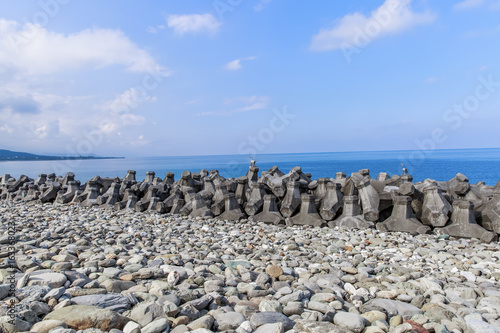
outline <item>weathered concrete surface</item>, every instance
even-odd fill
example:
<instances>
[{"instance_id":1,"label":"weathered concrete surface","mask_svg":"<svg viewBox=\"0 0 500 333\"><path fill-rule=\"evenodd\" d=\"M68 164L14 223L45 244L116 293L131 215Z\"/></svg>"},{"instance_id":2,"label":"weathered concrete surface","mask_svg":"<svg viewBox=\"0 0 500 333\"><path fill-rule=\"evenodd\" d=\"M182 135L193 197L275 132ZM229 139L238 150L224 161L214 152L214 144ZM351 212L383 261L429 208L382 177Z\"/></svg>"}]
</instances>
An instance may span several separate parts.
<instances>
[{"instance_id":1,"label":"weathered concrete surface","mask_svg":"<svg viewBox=\"0 0 500 333\"><path fill-rule=\"evenodd\" d=\"M317 212L314 202L314 196L307 194L301 194L301 203L300 210L298 214L287 219L286 222L287 225L306 225L315 226L319 227L324 225L326 223Z\"/></svg>"},{"instance_id":2,"label":"weathered concrete surface","mask_svg":"<svg viewBox=\"0 0 500 333\"><path fill-rule=\"evenodd\" d=\"M493 232L488 231L476 223L473 211L473 203L468 201L458 199L453 202L453 213L451 217L451 224L444 227L435 229L436 234L447 234L451 236L463 238L478 238L485 242L490 242L497 239L497 234Z\"/></svg>"},{"instance_id":3,"label":"weathered concrete surface","mask_svg":"<svg viewBox=\"0 0 500 333\"><path fill-rule=\"evenodd\" d=\"M253 219L254 221L258 221L275 224L275 225L280 224L284 224L285 221L278 208L277 199L274 195L269 194L264 196L264 203L262 212L254 216Z\"/></svg>"},{"instance_id":4,"label":"weathered concrete surface","mask_svg":"<svg viewBox=\"0 0 500 333\"><path fill-rule=\"evenodd\" d=\"M430 227L424 225L419 221L415 218L410 204L411 198L407 196L401 196L396 198L395 197L393 211L391 217L386 220L387 221L377 223L376 226L378 230L385 231L395 231L424 234L429 232L431 230Z\"/></svg>"},{"instance_id":5,"label":"weathered concrete surface","mask_svg":"<svg viewBox=\"0 0 500 333\"><path fill-rule=\"evenodd\" d=\"M329 221L328 226L332 228L337 227L345 228L349 229L353 228L358 229L364 229L369 228L374 226L374 222L366 221L361 213L361 210L359 204L359 197L355 196L344 196L343 201L343 211L341 215L334 221Z\"/></svg>"},{"instance_id":6,"label":"weathered concrete surface","mask_svg":"<svg viewBox=\"0 0 500 333\"><path fill-rule=\"evenodd\" d=\"M441 189L436 186L431 186L424 189L424 200L422 210L422 215L421 219L423 224L429 225L435 227L441 227L445 226L448 221L452 211L452 207L450 203L445 198L442 194Z\"/></svg>"}]
</instances>

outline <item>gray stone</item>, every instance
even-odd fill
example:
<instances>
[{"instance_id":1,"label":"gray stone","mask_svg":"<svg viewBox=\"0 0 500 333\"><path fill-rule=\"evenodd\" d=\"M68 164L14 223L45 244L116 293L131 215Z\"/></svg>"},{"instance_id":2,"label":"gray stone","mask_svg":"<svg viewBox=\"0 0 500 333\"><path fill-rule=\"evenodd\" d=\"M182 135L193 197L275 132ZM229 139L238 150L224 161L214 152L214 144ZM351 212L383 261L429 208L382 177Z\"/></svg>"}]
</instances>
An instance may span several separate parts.
<instances>
[{"instance_id":1,"label":"gray stone","mask_svg":"<svg viewBox=\"0 0 500 333\"><path fill-rule=\"evenodd\" d=\"M29 281L28 282L28 286L40 285L41 286L47 286L50 288L58 288L64 285L67 281L67 277L63 274L44 270L41 270L30 273Z\"/></svg>"},{"instance_id":2,"label":"gray stone","mask_svg":"<svg viewBox=\"0 0 500 333\"><path fill-rule=\"evenodd\" d=\"M111 310L121 313L130 308L131 304L129 298L123 295L115 293L107 293L109 294L79 296L71 299L72 302L78 305L90 305L97 306Z\"/></svg>"},{"instance_id":3,"label":"gray stone","mask_svg":"<svg viewBox=\"0 0 500 333\"><path fill-rule=\"evenodd\" d=\"M104 331L108 331L113 328L122 329L129 320L129 319L118 314L116 312L98 307L86 305L72 305L51 311L43 320L49 320L51 319L63 321L67 326L78 330L92 327L100 329Z\"/></svg>"},{"instance_id":4,"label":"gray stone","mask_svg":"<svg viewBox=\"0 0 500 333\"><path fill-rule=\"evenodd\" d=\"M125 333L140 333L141 331L141 325L133 321L130 321L124 326L123 331Z\"/></svg>"},{"instance_id":5,"label":"gray stone","mask_svg":"<svg viewBox=\"0 0 500 333\"><path fill-rule=\"evenodd\" d=\"M227 312L225 313L217 314L215 318L216 318L215 323L215 328L219 331L223 331L235 329L239 327L246 319L245 318L241 313L235 312Z\"/></svg>"},{"instance_id":6,"label":"gray stone","mask_svg":"<svg viewBox=\"0 0 500 333\"><path fill-rule=\"evenodd\" d=\"M357 314L348 312L337 312L334 317L334 324L340 327L353 332L356 333L363 331L367 322L365 318Z\"/></svg>"},{"instance_id":7,"label":"gray stone","mask_svg":"<svg viewBox=\"0 0 500 333\"><path fill-rule=\"evenodd\" d=\"M276 300L263 300L259 305L259 311L263 312L267 311L283 313L283 311L282 306L280 302Z\"/></svg>"},{"instance_id":8,"label":"gray stone","mask_svg":"<svg viewBox=\"0 0 500 333\"><path fill-rule=\"evenodd\" d=\"M467 326L468 330L472 333L500 333L500 329L498 326L492 325L480 320L475 319L471 319L466 321Z\"/></svg>"},{"instance_id":9,"label":"gray stone","mask_svg":"<svg viewBox=\"0 0 500 333\"><path fill-rule=\"evenodd\" d=\"M10 316L2 316L4 317L0 317L0 328L3 332L8 333L25 332L30 331L31 326L33 325L29 322L22 320L17 317L13 320Z\"/></svg>"},{"instance_id":10,"label":"gray stone","mask_svg":"<svg viewBox=\"0 0 500 333\"><path fill-rule=\"evenodd\" d=\"M150 323L154 320L158 318L165 318L166 316L164 312L162 307L158 304L154 302L150 301L151 302L146 302L137 304L132 310L130 314L130 318L134 321L138 323L143 327Z\"/></svg>"},{"instance_id":11,"label":"gray stone","mask_svg":"<svg viewBox=\"0 0 500 333\"><path fill-rule=\"evenodd\" d=\"M205 315L195 320L187 325L190 330L194 330L199 328L212 329L212 327L214 323L214 318L210 315Z\"/></svg>"},{"instance_id":12,"label":"gray stone","mask_svg":"<svg viewBox=\"0 0 500 333\"><path fill-rule=\"evenodd\" d=\"M141 329L141 333L158 333L169 330L169 322L167 318L158 318L153 321L145 326Z\"/></svg>"},{"instance_id":13,"label":"gray stone","mask_svg":"<svg viewBox=\"0 0 500 333\"><path fill-rule=\"evenodd\" d=\"M294 322L286 316L281 313L277 312L260 312L252 315L250 321L253 327L257 328L265 324L274 323L279 323L277 322L283 323L285 330L289 330L293 328Z\"/></svg>"},{"instance_id":14,"label":"gray stone","mask_svg":"<svg viewBox=\"0 0 500 333\"><path fill-rule=\"evenodd\" d=\"M405 316L412 316L416 314L423 314L422 310L410 304L403 302L394 300L384 299L380 299L376 298L378 299L373 299L361 306L361 311L364 313L372 310L376 310L384 312L390 317L398 315Z\"/></svg>"},{"instance_id":15,"label":"gray stone","mask_svg":"<svg viewBox=\"0 0 500 333\"><path fill-rule=\"evenodd\" d=\"M281 323L273 323L265 324L261 326L254 331L254 333L282 333L285 331L284 326L284 324L280 322Z\"/></svg>"}]
</instances>

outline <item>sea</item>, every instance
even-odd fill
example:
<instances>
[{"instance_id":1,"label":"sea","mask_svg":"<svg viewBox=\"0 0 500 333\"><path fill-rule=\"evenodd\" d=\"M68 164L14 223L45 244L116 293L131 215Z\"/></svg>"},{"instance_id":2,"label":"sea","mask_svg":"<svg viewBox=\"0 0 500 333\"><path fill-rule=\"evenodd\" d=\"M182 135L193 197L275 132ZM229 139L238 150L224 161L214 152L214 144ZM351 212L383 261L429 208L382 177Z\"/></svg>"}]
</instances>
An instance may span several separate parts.
<instances>
[{"instance_id":1,"label":"sea","mask_svg":"<svg viewBox=\"0 0 500 333\"><path fill-rule=\"evenodd\" d=\"M413 177L415 183L428 178L439 181L447 181L459 173L466 175L471 183L483 182L487 185L494 186L500 179L500 148L493 149L473 149L397 151L300 153L272 154L261 154L252 156L261 172L275 166L285 173L295 166L300 166L305 173L311 173L313 179L334 177L337 172L344 172L347 176L361 169L369 169L372 178L376 178L379 173L384 172L390 175L402 175L403 165ZM166 172L174 172L177 180L183 171L198 172L203 169L216 170L224 177L238 177L246 174L251 158L245 155L207 155L205 156L177 156L132 158L48 161L14 161L0 162L0 175L9 174L16 179L23 174L35 179L40 173L63 175L67 172L73 172L82 183L97 175L104 177L124 177L128 170L135 170L137 180L144 180L147 171L154 171L158 177L164 178Z\"/></svg>"}]
</instances>

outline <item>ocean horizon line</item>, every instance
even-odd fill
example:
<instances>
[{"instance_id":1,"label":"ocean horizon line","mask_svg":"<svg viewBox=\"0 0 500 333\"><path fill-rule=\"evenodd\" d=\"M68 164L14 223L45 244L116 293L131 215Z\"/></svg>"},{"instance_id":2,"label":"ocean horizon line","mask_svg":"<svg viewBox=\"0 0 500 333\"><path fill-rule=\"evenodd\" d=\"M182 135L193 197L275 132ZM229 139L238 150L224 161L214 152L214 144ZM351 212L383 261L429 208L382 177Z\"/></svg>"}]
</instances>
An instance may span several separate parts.
<instances>
[{"instance_id":1,"label":"ocean horizon line","mask_svg":"<svg viewBox=\"0 0 500 333\"><path fill-rule=\"evenodd\" d=\"M254 154L252 155L257 156L284 155L293 155L316 154L335 154L358 153L387 153L410 152L415 152L420 151L429 153L436 152L464 151L493 150L500 150L500 146L495 148L460 148L438 149L434 149L424 150L420 149L392 150L377 150L343 151L321 152L314 152L272 153L262 153ZM253 156L248 154L203 154L199 155L166 155L144 156L125 156L124 159L133 158L160 158L193 157L213 157L236 156Z\"/></svg>"}]
</instances>

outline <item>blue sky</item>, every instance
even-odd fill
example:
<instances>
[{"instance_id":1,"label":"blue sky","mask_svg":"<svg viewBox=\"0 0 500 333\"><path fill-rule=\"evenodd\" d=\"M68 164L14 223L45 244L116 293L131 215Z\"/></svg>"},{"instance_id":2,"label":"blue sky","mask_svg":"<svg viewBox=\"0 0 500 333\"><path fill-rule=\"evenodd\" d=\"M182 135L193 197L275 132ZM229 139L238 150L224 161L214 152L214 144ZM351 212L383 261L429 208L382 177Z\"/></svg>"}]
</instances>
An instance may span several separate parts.
<instances>
[{"instance_id":1,"label":"blue sky","mask_svg":"<svg viewBox=\"0 0 500 333\"><path fill-rule=\"evenodd\" d=\"M0 1L0 148L38 153L143 156L392 150L499 147L500 99L500 0L389 0L292 2L281 0L147 1L40 0L18 2Z\"/></svg>"}]
</instances>

